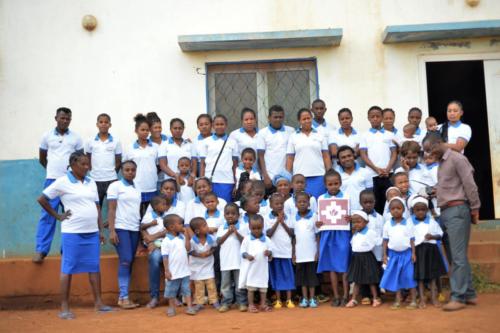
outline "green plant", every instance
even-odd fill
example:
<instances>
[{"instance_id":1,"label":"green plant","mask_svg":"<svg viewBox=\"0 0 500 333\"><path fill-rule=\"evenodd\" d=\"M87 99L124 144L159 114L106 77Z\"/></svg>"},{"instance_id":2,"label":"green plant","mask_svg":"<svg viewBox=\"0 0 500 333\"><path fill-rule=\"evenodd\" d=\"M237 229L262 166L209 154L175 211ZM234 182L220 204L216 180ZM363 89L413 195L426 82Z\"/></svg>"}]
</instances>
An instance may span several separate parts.
<instances>
[{"instance_id":1,"label":"green plant","mask_svg":"<svg viewBox=\"0 0 500 333\"><path fill-rule=\"evenodd\" d=\"M500 284L494 283L489 280L488 275L480 265L476 264L471 264L473 285L477 292L481 293L490 292L500 292Z\"/></svg>"}]
</instances>

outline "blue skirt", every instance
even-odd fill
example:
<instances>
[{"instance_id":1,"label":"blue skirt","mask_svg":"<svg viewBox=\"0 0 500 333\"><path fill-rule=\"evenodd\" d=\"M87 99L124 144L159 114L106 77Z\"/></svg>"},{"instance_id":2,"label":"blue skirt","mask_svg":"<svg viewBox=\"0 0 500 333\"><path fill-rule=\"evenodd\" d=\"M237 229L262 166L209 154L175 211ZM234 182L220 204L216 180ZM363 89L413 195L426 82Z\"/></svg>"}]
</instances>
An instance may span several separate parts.
<instances>
[{"instance_id":1,"label":"blue skirt","mask_svg":"<svg viewBox=\"0 0 500 333\"><path fill-rule=\"evenodd\" d=\"M306 183L305 192L312 196L316 199L318 199L318 197L326 192L326 188L324 184L324 176L317 176L313 177L306 177Z\"/></svg>"},{"instance_id":2,"label":"blue skirt","mask_svg":"<svg viewBox=\"0 0 500 333\"><path fill-rule=\"evenodd\" d=\"M213 183L212 186L212 190L218 197L224 199L227 203L232 202L232 193L234 186L234 184L217 183Z\"/></svg>"},{"instance_id":3,"label":"blue skirt","mask_svg":"<svg viewBox=\"0 0 500 333\"><path fill-rule=\"evenodd\" d=\"M100 245L99 232L93 232L91 233L61 233L62 260L61 261L61 272L65 274L88 273L100 272Z\"/></svg>"},{"instance_id":4,"label":"blue skirt","mask_svg":"<svg viewBox=\"0 0 500 333\"><path fill-rule=\"evenodd\" d=\"M320 232L319 259L317 273L328 272L332 272L343 273L348 272L351 253L351 248L350 243L351 235L351 231L335 230L328 230Z\"/></svg>"},{"instance_id":5,"label":"blue skirt","mask_svg":"<svg viewBox=\"0 0 500 333\"><path fill-rule=\"evenodd\" d=\"M292 259L280 258L273 258L269 265L269 272L271 285L273 290L278 291L286 291L295 289L295 280L294 276L295 274L292 263Z\"/></svg>"},{"instance_id":6,"label":"blue skirt","mask_svg":"<svg viewBox=\"0 0 500 333\"><path fill-rule=\"evenodd\" d=\"M386 290L394 292L405 289L415 288L417 284L414 278L414 265L411 259L412 254L411 249L399 252L388 249L388 263L381 280L380 287Z\"/></svg>"}]
</instances>

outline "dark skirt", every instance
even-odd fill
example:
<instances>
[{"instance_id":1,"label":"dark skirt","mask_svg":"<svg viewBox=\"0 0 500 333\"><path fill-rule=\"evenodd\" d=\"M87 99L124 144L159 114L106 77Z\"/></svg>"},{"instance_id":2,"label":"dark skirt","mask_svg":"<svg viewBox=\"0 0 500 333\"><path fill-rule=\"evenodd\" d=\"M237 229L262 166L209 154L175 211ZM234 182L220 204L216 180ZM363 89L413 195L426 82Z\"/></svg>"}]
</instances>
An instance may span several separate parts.
<instances>
[{"instance_id":1,"label":"dark skirt","mask_svg":"<svg viewBox=\"0 0 500 333\"><path fill-rule=\"evenodd\" d=\"M415 264L414 273L415 280L430 280L439 278L446 274L446 269L444 265L442 257L437 244L426 243L422 243L415 247L417 260Z\"/></svg>"},{"instance_id":2,"label":"dark skirt","mask_svg":"<svg viewBox=\"0 0 500 333\"><path fill-rule=\"evenodd\" d=\"M350 263L348 273L348 281L353 282L360 285L367 284L369 285L378 284L380 280L380 272L379 265L372 251L368 252L353 252Z\"/></svg>"},{"instance_id":3,"label":"dark skirt","mask_svg":"<svg viewBox=\"0 0 500 333\"><path fill-rule=\"evenodd\" d=\"M271 285L273 290L278 291L286 291L295 289L295 281L294 276L295 274L293 269L292 260L285 258L273 258L269 265L269 273Z\"/></svg>"},{"instance_id":4,"label":"dark skirt","mask_svg":"<svg viewBox=\"0 0 500 333\"><path fill-rule=\"evenodd\" d=\"M319 285L318 277L316 273L317 267L317 262L304 262L302 263L296 263L296 268L295 283L297 287L315 287Z\"/></svg>"},{"instance_id":5,"label":"dark skirt","mask_svg":"<svg viewBox=\"0 0 500 333\"><path fill-rule=\"evenodd\" d=\"M62 251L61 268L61 272L65 274L88 273L100 272L100 245L99 232L93 232L91 233L61 233L61 245Z\"/></svg>"}]
</instances>

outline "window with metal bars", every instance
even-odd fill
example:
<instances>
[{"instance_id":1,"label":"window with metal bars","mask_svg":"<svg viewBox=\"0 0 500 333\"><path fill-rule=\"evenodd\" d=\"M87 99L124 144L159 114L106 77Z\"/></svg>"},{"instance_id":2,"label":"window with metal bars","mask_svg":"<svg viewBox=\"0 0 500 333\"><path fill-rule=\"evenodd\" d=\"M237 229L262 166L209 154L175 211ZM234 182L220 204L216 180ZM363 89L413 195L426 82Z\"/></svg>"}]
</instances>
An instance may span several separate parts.
<instances>
[{"instance_id":1,"label":"window with metal bars","mask_svg":"<svg viewBox=\"0 0 500 333\"><path fill-rule=\"evenodd\" d=\"M290 60L226 63L207 63L207 85L208 111L209 115L222 114L228 118L229 122L228 126L230 131L240 127L240 112L245 106L255 110L258 115L258 124L260 128L267 126L267 116L269 107L276 104L281 105L285 110L285 124L294 127L298 125L296 114L300 108L309 108L312 101L318 97L318 87L316 59L303 59L299 60Z\"/></svg>"}]
</instances>

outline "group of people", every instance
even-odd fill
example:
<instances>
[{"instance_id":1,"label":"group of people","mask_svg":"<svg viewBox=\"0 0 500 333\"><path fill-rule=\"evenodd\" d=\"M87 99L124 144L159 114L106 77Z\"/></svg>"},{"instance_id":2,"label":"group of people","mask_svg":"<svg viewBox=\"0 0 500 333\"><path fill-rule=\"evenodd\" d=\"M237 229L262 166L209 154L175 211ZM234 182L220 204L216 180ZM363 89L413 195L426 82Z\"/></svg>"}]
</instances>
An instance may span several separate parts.
<instances>
[{"instance_id":1,"label":"group of people","mask_svg":"<svg viewBox=\"0 0 500 333\"><path fill-rule=\"evenodd\" d=\"M339 127L325 120L326 103L319 99L297 112L299 126L296 130L284 124L285 110L279 105L270 106L267 127L258 130L256 112L246 107L241 112L242 127L228 134L226 116L201 114L197 119L199 134L193 141L184 137L185 123L177 117L170 120L170 135L162 134L162 120L155 112L134 117L137 139L122 151L120 140L110 134L111 118L107 113L97 116L98 133L85 143L70 129L71 109L59 108L56 113L57 127L44 135L40 147L40 162L47 170L45 188L38 201L43 208L37 231L35 263L42 263L49 251L57 220L61 221L62 243L61 281L62 299L61 319L71 319L75 316L69 309L69 296L72 274L87 272L93 289L96 311L112 311L100 299L99 248L104 239L100 208L107 197L108 209L106 220L110 241L115 247L119 258L118 277L119 291L118 306L129 310L140 306L129 297L131 269L138 249L148 252L150 301L147 306L153 308L159 305L162 267L165 279L164 297L168 299L168 316L175 315L177 302L187 303L186 313L194 315L208 303L221 312L227 312L234 303L243 311L256 312L282 308L295 308L292 293L301 295L298 307L318 307L318 288L325 277L329 277L333 294L332 306L356 307L360 295L362 304L381 305L380 292L396 292L392 309L399 309L406 298L410 309L426 307L425 289L431 288L431 303L439 307L440 278L450 269L451 300L442 308L455 311L477 301L467 257L467 246L471 223L478 223L480 204L471 166L463 152L471 137L471 128L460 121L464 111L459 101L451 101L447 107L447 122L441 125L432 117L425 118L425 128L421 127L422 111L415 107L408 111L408 122L401 131L394 127L395 110L373 106L368 109L369 130L361 134L352 127L353 117L349 108L338 111ZM351 230L332 230L317 216L318 199L349 198L350 210L345 218L351 224ZM274 291L272 308L269 303L268 285Z\"/></svg>"}]
</instances>

